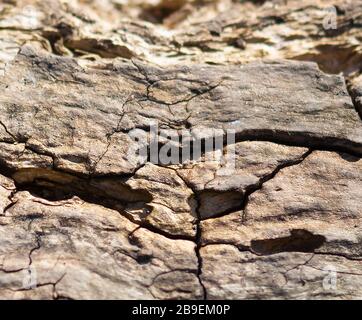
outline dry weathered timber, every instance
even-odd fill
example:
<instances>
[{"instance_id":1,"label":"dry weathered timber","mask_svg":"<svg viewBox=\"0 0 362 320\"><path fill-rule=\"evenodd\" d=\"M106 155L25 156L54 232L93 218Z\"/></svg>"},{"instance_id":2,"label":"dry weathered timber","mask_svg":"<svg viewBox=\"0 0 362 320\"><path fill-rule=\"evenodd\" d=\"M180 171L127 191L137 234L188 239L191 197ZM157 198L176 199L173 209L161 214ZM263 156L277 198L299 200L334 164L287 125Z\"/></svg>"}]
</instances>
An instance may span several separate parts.
<instances>
[{"instance_id":1,"label":"dry weathered timber","mask_svg":"<svg viewBox=\"0 0 362 320\"><path fill-rule=\"evenodd\" d=\"M57 0L37 1L19 0L0 3L0 298L27 299L350 299L361 298L362 254L361 218L362 163L361 0L277 1L186 0L180 1L63 1ZM178 154L194 147L185 158L169 156L167 146ZM215 157L215 148L221 158L231 154L226 163ZM167 157L155 158L155 152Z\"/></svg>"}]
</instances>

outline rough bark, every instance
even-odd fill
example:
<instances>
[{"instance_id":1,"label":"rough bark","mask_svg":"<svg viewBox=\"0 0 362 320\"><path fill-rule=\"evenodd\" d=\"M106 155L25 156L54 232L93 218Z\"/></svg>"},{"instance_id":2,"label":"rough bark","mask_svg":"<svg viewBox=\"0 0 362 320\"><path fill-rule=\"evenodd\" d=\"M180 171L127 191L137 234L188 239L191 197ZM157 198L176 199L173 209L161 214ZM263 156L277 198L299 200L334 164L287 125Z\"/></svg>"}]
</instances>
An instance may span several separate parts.
<instances>
[{"instance_id":1,"label":"rough bark","mask_svg":"<svg viewBox=\"0 0 362 320\"><path fill-rule=\"evenodd\" d=\"M192 0L170 1L107 0L103 1L17 0L0 4L0 282L0 298L18 299L254 299L273 298L352 299L361 298L362 254L362 120L362 49L361 44L362 2L345 0L271 1ZM172 163L152 159L153 131L157 123L158 149L170 144L181 153L188 147L200 143L200 152ZM216 134L221 142L219 154L234 153L235 166L230 174L224 164L209 156L214 152L206 147ZM146 155L142 160L133 152L139 145L132 137L133 132L143 133ZM331 29L324 26L331 11L337 25ZM174 132L186 134L185 140L173 140ZM229 132L236 133L233 141L228 140Z\"/></svg>"}]
</instances>

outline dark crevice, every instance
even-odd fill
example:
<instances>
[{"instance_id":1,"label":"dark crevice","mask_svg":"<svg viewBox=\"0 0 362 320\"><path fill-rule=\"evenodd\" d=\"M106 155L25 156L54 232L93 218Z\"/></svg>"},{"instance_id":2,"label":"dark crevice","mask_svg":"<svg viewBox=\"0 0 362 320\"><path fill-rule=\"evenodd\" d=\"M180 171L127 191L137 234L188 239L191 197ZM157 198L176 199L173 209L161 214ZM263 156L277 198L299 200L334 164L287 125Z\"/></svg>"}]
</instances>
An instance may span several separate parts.
<instances>
[{"instance_id":1,"label":"dark crevice","mask_svg":"<svg viewBox=\"0 0 362 320\"><path fill-rule=\"evenodd\" d=\"M205 286L202 281L202 277L201 279L202 273L203 261L200 250L201 250L202 244L202 234L201 217L199 211L199 200L197 195L195 193L195 197L197 201L198 205L196 209L197 216L196 227L196 244L195 251L197 258L198 262L198 266L197 275L198 279L203 291L203 299L207 301L207 291Z\"/></svg>"},{"instance_id":2,"label":"dark crevice","mask_svg":"<svg viewBox=\"0 0 362 320\"><path fill-rule=\"evenodd\" d=\"M0 124L8 135L15 141L17 141L17 138L10 132L5 124L1 121L0 120Z\"/></svg>"},{"instance_id":3,"label":"dark crevice","mask_svg":"<svg viewBox=\"0 0 362 320\"><path fill-rule=\"evenodd\" d=\"M306 230L298 229L294 229L290 231L290 236L285 237L281 238L270 239L254 240L251 241L250 250L254 253L258 255L270 255L283 252L296 252L313 253L317 249L321 247L326 241L325 237L320 235L316 235Z\"/></svg>"},{"instance_id":4,"label":"dark crevice","mask_svg":"<svg viewBox=\"0 0 362 320\"><path fill-rule=\"evenodd\" d=\"M314 256L321 255L335 257L340 257L352 261L362 261L362 258L358 257L352 257L342 253L323 251L318 250L326 242L326 238L321 235L316 235L306 230L300 229L294 229L290 231L291 236L287 237L271 239L252 240L254 248L226 241L212 241L203 243L202 247L223 245L227 246L231 246L235 248L240 252L248 252L258 257L271 255L285 252L294 253L292 252L313 253L313 256L306 261L303 265L311 261ZM248 262L254 262L250 258ZM286 271L288 272L294 269L293 268Z\"/></svg>"},{"instance_id":5,"label":"dark crevice","mask_svg":"<svg viewBox=\"0 0 362 320\"><path fill-rule=\"evenodd\" d=\"M32 183L23 185L21 184L17 184L17 191L27 191L36 197L44 199L48 201L59 201L72 199L73 197L77 197L88 203L102 206L109 209L117 211L122 216L133 223L151 232L173 240L180 240L195 241L195 237L179 234L172 234L162 230L145 221L139 221L134 219L130 213L129 215L125 209L127 205L124 201L110 197L96 195L86 190L63 189L63 186L54 184L52 181L53 185L48 187L34 185ZM150 198L143 202L143 207L147 210L152 210L148 202L152 199ZM138 192L138 190L134 190L134 192ZM141 201L137 201L138 204Z\"/></svg>"},{"instance_id":6,"label":"dark crevice","mask_svg":"<svg viewBox=\"0 0 362 320\"><path fill-rule=\"evenodd\" d=\"M243 218L244 222L247 218L247 206L251 195L259 190L261 190L263 186L266 182L271 180L282 170L288 167L294 166L298 165L304 161L313 151L314 150L310 149L299 158L295 160L292 160L286 161L280 165L268 175L262 178L259 182L259 183L246 189L246 190L243 203L241 209L244 213Z\"/></svg>"},{"instance_id":7,"label":"dark crevice","mask_svg":"<svg viewBox=\"0 0 362 320\"><path fill-rule=\"evenodd\" d=\"M14 197L17 192L17 190L16 188L12 190L10 188L9 192L10 191L9 197L8 195L9 204L3 208L3 211L0 215L5 215L5 213L9 210L16 204L16 200L14 200ZM5 166L3 164L0 158L0 175L10 178L12 175L12 171L10 170Z\"/></svg>"},{"instance_id":8,"label":"dark crevice","mask_svg":"<svg viewBox=\"0 0 362 320\"><path fill-rule=\"evenodd\" d=\"M153 286L156 282L157 279L162 276L165 275L176 272L182 272L186 273L195 274L195 270L191 269L177 268L175 269L174 269L162 272L156 275L152 280L151 284L147 286L149 288Z\"/></svg>"},{"instance_id":9,"label":"dark crevice","mask_svg":"<svg viewBox=\"0 0 362 320\"><path fill-rule=\"evenodd\" d=\"M286 132L278 130L266 129L258 130L245 130L236 134L234 143L249 141L264 141L289 146L309 148L322 151L326 151L350 154L355 157L362 157L362 145L358 143L342 138L308 136L300 132ZM199 160L205 153L218 151L218 148L223 148L229 145L227 139L227 133L222 135L199 139L193 139L189 141L181 141L183 146L173 146L177 149L178 159L172 159L172 161L177 160L175 164L180 164L189 160ZM151 146L147 146L147 161L137 167L133 172L122 174L108 173L110 174L84 173L76 172L62 168L57 168L57 156L49 152L41 150L24 142L18 141L18 143L25 143L25 148L30 151L38 155L49 157L53 159L53 166L52 170L62 173L67 173L80 178L105 178L109 177L122 178L128 178L133 176L136 171L140 168L148 161L155 164L167 165L172 163L161 163L159 159L155 161L150 154ZM160 143L152 148L158 150L166 144ZM141 128L147 132L151 132L152 128L152 126ZM214 142L221 139L223 145L216 146ZM0 141L4 143L10 143L6 141ZM187 152L188 149L192 152Z\"/></svg>"},{"instance_id":10,"label":"dark crevice","mask_svg":"<svg viewBox=\"0 0 362 320\"><path fill-rule=\"evenodd\" d=\"M183 8L186 2L182 1L161 1L160 3L153 5L146 5L143 9L139 14L138 18L152 23L161 24L169 17Z\"/></svg>"},{"instance_id":11,"label":"dark crevice","mask_svg":"<svg viewBox=\"0 0 362 320\"><path fill-rule=\"evenodd\" d=\"M28 268L32 265L33 261L32 256L33 253L41 248L41 238L43 234L39 232L35 232L35 236L36 246L30 250L29 255L29 263Z\"/></svg>"},{"instance_id":12,"label":"dark crevice","mask_svg":"<svg viewBox=\"0 0 362 320\"><path fill-rule=\"evenodd\" d=\"M7 166L5 162L0 158L0 175L2 175L6 177L11 178L13 174L16 171L14 170L13 170Z\"/></svg>"},{"instance_id":13,"label":"dark crevice","mask_svg":"<svg viewBox=\"0 0 362 320\"><path fill-rule=\"evenodd\" d=\"M234 144L247 141L264 141L294 147L302 147L322 151L326 151L349 154L356 157L362 157L362 145L358 143L342 138L307 136L300 132L289 132L267 129L259 130L247 130L235 134L235 139ZM221 150L230 144L227 140L228 135L225 133L206 138L196 139L193 137L183 142L178 136L172 137L167 135L168 139L179 142L179 145L174 145L170 147L175 149L173 152L178 155L176 159L172 158L169 162L162 163L159 159L154 159L150 155L150 150L159 151L165 144L157 141L151 146L147 146L147 152L148 156L147 161L156 164L164 165L175 164L181 164L189 160L197 161L208 152L215 152ZM149 127L146 131L151 132L153 128ZM215 141L221 141L220 145ZM160 134L164 138L167 136Z\"/></svg>"},{"instance_id":14,"label":"dark crevice","mask_svg":"<svg viewBox=\"0 0 362 320\"><path fill-rule=\"evenodd\" d=\"M66 274L65 272L59 279L54 282L49 282L36 284L36 288L39 288L47 286L52 286L53 290L52 295L53 300L58 300L59 298L59 296L56 290L56 285L60 283ZM19 289L9 289L15 292L28 291L30 291L34 289L32 288L23 288Z\"/></svg>"},{"instance_id":15,"label":"dark crevice","mask_svg":"<svg viewBox=\"0 0 362 320\"><path fill-rule=\"evenodd\" d=\"M346 80L348 92L351 98L351 99L356 111L358 114L361 120L362 120L362 89L358 91L356 88L354 88L350 81Z\"/></svg>"},{"instance_id":16,"label":"dark crevice","mask_svg":"<svg viewBox=\"0 0 362 320\"><path fill-rule=\"evenodd\" d=\"M279 172L285 168L297 165L304 161L314 150L309 150L297 159L287 160L283 162L283 163L279 165L270 173L261 178L256 184L248 186L245 191L244 195L240 194L240 204L234 206L228 210L226 210L219 214L211 216L212 217L204 218L203 220L219 218L230 214L236 212L240 211L244 212L243 217L243 221L245 221L247 217L246 211L248 202L251 195L255 192L261 189L265 183L273 179Z\"/></svg>"},{"instance_id":17,"label":"dark crevice","mask_svg":"<svg viewBox=\"0 0 362 320\"><path fill-rule=\"evenodd\" d=\"M183 103L189 102L194 99L205 94L210 92L218 87L222 84L222 81L214 85L211 85L206 88L200 88L191 90L194 94L189 97L179 100L172 102L167 102L151 97L150 88L157 82L166 81L164 80L159 80L147 86L146 100L139 100L139 102L145 101L149 101L163 105L170 106L174 106Z\"/></svg>"},{"instance_id":18,"label":"dark crevice","mask_svg":"<svg viewBox=\"0 0 362 320\"><path fill-rule=\"evenodd\" d=\"M240 133L236 133L234 144L248 141L269 142L294 147L302 147L321 151L325 151L349 154L350 155L358 158L362 157L362 145L351 141L347 139L334 138L330 137L308 137L299 132L287 132L265 129L259 130L246 130ZM148 156L143 165L147 162L165 166L173 164L181 164L190 160L194 161L198 161L207 153L221 151L230 144L227 140L228 134L215 135L211 137L199 139L191 138L187 137L186 141L182 140L180 136L175 134L175 136L165 135L155 132L169 141L173 141L173 145L170 145L171 153L177 156L169 156L167 161L162 161L159 157L151 156L151 150L153 154L159 155L161 148L167 145L156 140L139 151ZM152 133L152 126L141 128L148 133ZM101 177L112 176L112 174L99 176Z\"/></svg>"},{"instance_id":19,"label":"dark crevice","mask_svg":"<svg viewBox=\"0 0 362 320\"><path fill-rule=\"evenodd\" d=\"M20 31L26 33L33 33L37 31L41 31L43 29L39 28L33 28L31 29L18 27L6 26L2 27L1 25L0 30L13 31Z\"/></svg>"},{"instance_id":20,"label":"dark crevice","mask_svg":"<svg viewBox=\"0 0 362 320\"><path fill-rule=\"evenodd\" d=\"M9 196L8 198L10 202L3 210L3 215L14 206L17 202L18 201L14 200L14 197L17 191L18 190L13 190Z\"/></svg>"},{"instance_id":21,"label":"dark crevice","mask_svg":"<svg viewBox=\"0 0 362 320\"><path fill-rule=\"evenodd\" d=\"M70 183L61 184L56 181L49 178L41 177L45 172L50 174L54 172L58 175L63 173L53 170L47 170L35 169L38 170L32 178L25 182L18 182L15 175L20 172L24 173L29 170L35 170L33 169L24 169L19 171L11 170L6 166L2 165L0 160L0 174L13 180L15 185L16 189L12 191L9 197L11 203L5 208L5 212L16 204L12 197L18 192L26 191L34 196L51 202L68 200L77 197L88 203L99 205L118 212L124 217L133 223L149 231L173 240L185 240L195 242L195 237L182 234L172 234L162 230L145 221L141 221L135 220L133 216L127 212L127 205L140 204L147 211L152 211L152 207L149 203L153 200L152 196L145 190L134 190L125 184L128 178L117 178L116 180L120 182L118 186L119 192L124 198L117 198L111 195L107 194L107 188L104 187L104 180L100 178L81 178L65 174L75 180ZM115 179L109 178L106 180L111 183Z\"/></svg>"},{"instance_id":22,"label":"dark crevice","mask_svg":"<svg viewBox=\"0 0 362 320\"><path fill-rule=\"evenodd\" d=\"M0 272L7 274L17 273L22 271L26 269L24 268L15 269L11 270L3 269L1 265L0 270Z\"/></svg>"},{"instance_id":23,"label":"dark crevice","mask_svg":"<svg viewBox=\"0 0 362 320\"><path fill-rule=\"evenodd\" d=\"M275 143L288 146L301 147L323 151L328 151L340 153L347 153L358 157L362 157L362 145L358 143L343 138L325 137L307 136L301 132L295 132L291 131L289 132L277 130L265 129L259 130L247 130L241 133L237 133L235 140L236 143L244 141L263 141Z\"/></svg>"},{"instance_id":24,"label":"dark crevice","mask_svg":"<svg viewBox=\"0 0 362 320\"><path fill-rule=\"evenodd\" d=\"M341 253L334 252L322 251L318 251L314 253L318 255L334 256L335 257L341 257L351 261L362 261L362 257L353 257L349 255Z\"/></svg>"},{"instance_id":25,"label":"dark crevice","mask_svg":"<svg viewBox=\"0 0 362 320\"><path fill-rule=\"evenodd\" d=\"M196 228L196 237L195 241L196 245L195 248L195 252L198 262L197 277L201 287L202 287L203 293L203 300L207 300L208 299L207 295L207 291L205 286L203 283L202 279L202 275L203 259L200 251L202 247L202 228L201 223L202 219L200 211L201 201L198 192L178 173L176 169L175 171L176 173L189 189L193 191L194 197L196 201L197 205L195 209L196 217L196 222L195 220Z\"/></svg>"},{"instance_id":26,"label":"dark crevice","mask_svg":"<svg viewBox=\"0 0 362 320\"><path fill-rule=\"evenodd\" d=\"M115 256L116 254L120 254L130 258L140 265L143 265L151 263L152 259L155 258L151 255L149 254L142 254L138 252L127 253L127 252L121 249L118 249L112 253L112 256Z\"/></svg>"},{"instance_id":27,"label":"dark crevice","mask_svg":"<svg viewBox=\"0 0 362 320\"><path fill-rule=\"evenodd\" d=\"M229 190L225 191L213 190L206 189L204 190L198 191L198 195L200 202L200 208L199 208L201 219L204 220L211 219L224 216L237 211L241 210L244 197L243 192L239 191Z\"/></svg>"}]
</instances>

